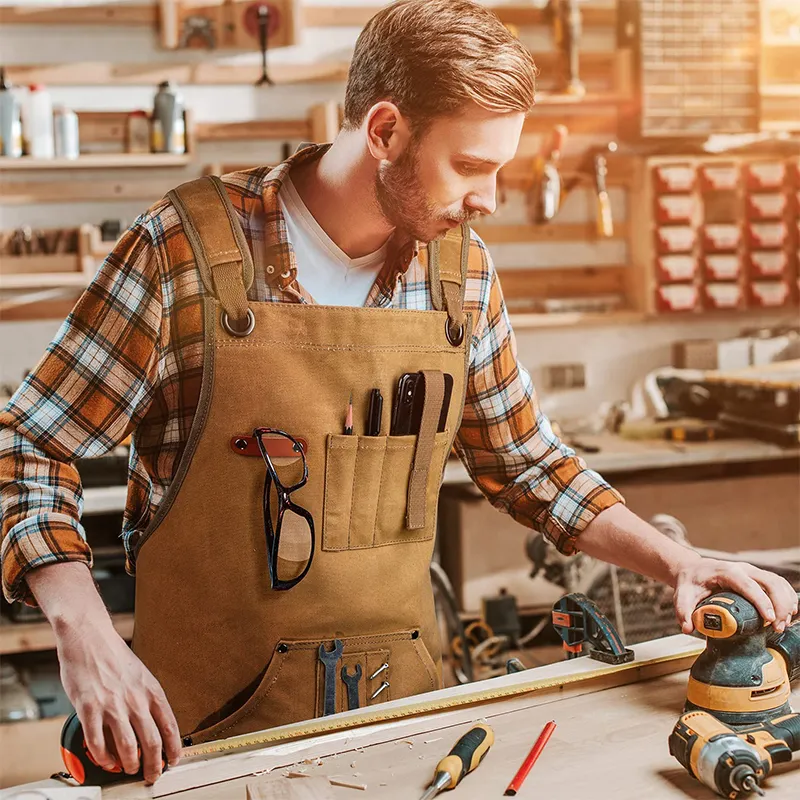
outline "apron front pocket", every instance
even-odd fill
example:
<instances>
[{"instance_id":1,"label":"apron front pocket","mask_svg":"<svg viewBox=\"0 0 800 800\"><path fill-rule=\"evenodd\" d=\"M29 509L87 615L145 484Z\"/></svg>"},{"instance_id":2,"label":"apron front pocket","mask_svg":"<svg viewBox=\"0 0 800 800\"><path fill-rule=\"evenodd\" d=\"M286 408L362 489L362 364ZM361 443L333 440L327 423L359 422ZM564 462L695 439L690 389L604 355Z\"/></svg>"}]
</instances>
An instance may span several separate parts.
<instances>
[{"instance_id":1,"label":"apron front pocket","mask_svg":"<svg viewBox=\"0 0 800 800\"><path fill-rule=\"evenodd\" d=\"M332 639L296 640L283 639L278 642L268 665L260 677L237 697L238 707L213 724L201 723L200 727L189 735L193 745L287 724L314 719L324 714L326 669L319 659L319 645L331 652ZM341 673L343 665L352 676L359 666L358 707L362 708L395 699L435 690L441 686L439 671L418 631L411 629L382 634L345 637L337 637L343 646L341 656L335 667L336 688L335 713L349 710L348 689ZM385 681L390 685L370 699Z\"/></svg>"},{"instance_id":2,"label":"apron front pocket","mask_svg":"<svg viewBox=\"0 0 800 800\"><path fill-rule=\"evenodd\" d=\"M422 528L410 530L406 527L407 506L409 482L417 444L417 435L394 436L329 435L327 444L322 549L329 551L353 550L378 546L430 540L435 534L435 520L440 484L450 436L446 430L435 434L426 492L426 525Z\"/></svg>"}]
</instances>

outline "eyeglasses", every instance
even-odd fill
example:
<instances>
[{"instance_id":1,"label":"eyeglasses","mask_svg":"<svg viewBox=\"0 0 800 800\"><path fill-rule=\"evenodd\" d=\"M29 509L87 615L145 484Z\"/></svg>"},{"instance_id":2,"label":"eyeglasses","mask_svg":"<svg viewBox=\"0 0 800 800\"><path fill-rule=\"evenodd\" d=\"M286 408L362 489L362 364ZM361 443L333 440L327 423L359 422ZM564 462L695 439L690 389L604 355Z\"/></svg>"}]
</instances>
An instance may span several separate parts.
<instances>
[{"instance_id":1,"label":"eyeglasses","mask_svg":"<svg viewBox=\"0 0 800 800\"><path fill-rule=\"evenodd\" d=\"M299 583L307 574L312 562L315 544L314 522L310 512L293 502L290 495L307 484L308 468L303 447L294 437L283 431L271 428L256 428L253 433L266 466L266 473L263 494L263 509L270 581L271 588L277 590L287 590ZM279 477L263 441L264 437L284 437L292 443L294 452L298 453L302 460L303 474L298 482L290 486L285 486Z\"/></svg>"}]
</instances>

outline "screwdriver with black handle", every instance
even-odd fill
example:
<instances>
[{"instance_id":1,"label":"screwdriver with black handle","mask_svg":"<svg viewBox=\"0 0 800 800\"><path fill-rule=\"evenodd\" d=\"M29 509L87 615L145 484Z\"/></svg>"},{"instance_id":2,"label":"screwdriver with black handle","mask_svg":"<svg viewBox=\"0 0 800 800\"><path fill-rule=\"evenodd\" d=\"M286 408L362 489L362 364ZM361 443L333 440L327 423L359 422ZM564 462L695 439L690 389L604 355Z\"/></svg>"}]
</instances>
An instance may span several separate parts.
<instances>
[{"instance_id":1,"label":"screwdriver with black handle","mask_svg":"<svg viewBox=\"0 0 800 800\"><path fill-rule=\"evenodd\" d=\"M437 766L434 780L420 800L430 800L442 791L455 788L466 775L474 770L481 762L494 742L493 730L487 725L479 724L472 728L459 739L448 755L439 762Z\"/></svg>"}]
</instances>

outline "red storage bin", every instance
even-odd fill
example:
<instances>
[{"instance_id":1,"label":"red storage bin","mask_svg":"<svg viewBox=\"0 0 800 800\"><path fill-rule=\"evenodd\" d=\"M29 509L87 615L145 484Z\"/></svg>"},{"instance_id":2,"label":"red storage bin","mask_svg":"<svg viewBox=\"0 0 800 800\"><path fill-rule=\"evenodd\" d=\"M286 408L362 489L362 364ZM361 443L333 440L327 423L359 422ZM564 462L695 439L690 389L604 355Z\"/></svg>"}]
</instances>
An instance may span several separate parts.
<instances>
[{"instance_id":1,"label":"red storage bin","mask_svg":"<svg viewBox=\"0 0 800 800\"><path fill-rule=\"evenodd\" d=\"M746 185L752 191L772 190L782 188L786 177L787 169L785 162L776 161L778 162L757 162L745 165L744 169Z\"/></svg>"},{"instance_id":2,"label":"red storage bin","mask_svg":"<svg viewBox=\"0 0 800 800\"><path fill-rule=\"evenodd\" d=\"M789 305L791 301L791 296L790 285L788 281L759 281L750 283L750 298L752 305L759 307L778 307Z\"/></svg>"},{"instance_id":3,"label":"red storage bin","mask_svg":"<svg viewBox=\"0 0 800 800\"><path fill-rule=\"evenodd\" d=\"M696 242L696 230L690 226L662 226L655 229L656 243L657 252L664 254L686 252L692 251Z\"/></svg>"},{"instance_id":4,"label":"red storage bin","mask_svg":"<svg viewBox=\"0 0 800 800\"><path fill-rule=\"evenodd\" d=\"M741 240L741 230L738 224L734 223L723 223L719 224L707 224L702 226L703 236L703 244L705 252L728 252L737 250Z\"/></svg>"},{"instance_id":5,"label":"red storage bin","mask_svg":"<svg viewBox=\"0 0 800 800\"><path fill-rule=\"evenodd\" d=\"M739 172L738 165L734 164L705 164L700 167L701 187L704 191L714 191L725 190L732 191L736 190L739 179Z\"/></svg>"},{"instance_id":6,"label":"red storage bin","mask_svg":"<svg viewBox=\"0 0 800 800\"><path fill-rule=\"evenodd\" d=\"M748 234L751 247L757 249L771 249L782 248L787 240L788 232L786 224L782 222L765 222L761 223L748 223Z\"/></svg>"},{"instance_id":7,"label":"red storage bin","mask_svg":"<svg viewBox=\"0 0 800 800\"><path fill-rule=\"evenodd\" d=\"M676 164L663 165L654 167L653 172L654 185L657 192L664 193L684 193L691 192L694 188L696 180L695 168L689 164L676 163Z\"/></svg>"},{"instance_id":8,"label":"red storage bin","mask_svg":"<svg viewBox=\"0 0 800 800\"><path fill-rule=\"evenodd\" d=\"M742 287L737 283L707 283L703 288L705 308L717 310L735 309L743 307L744 303L744 293Z\"/></svg>"},{"instance_id":9,"label":"red storage bin","mask_svg":"<svg viewBox=\"0 0 800 800\"><path fill-rule=\"evenodd\" d=\"M659 281L666 283L685 282L692 281L698 273L698 265L697 260L693 254L676 254L659 256L656 260L656 270Z\"/></svg>"},{"instance_id":10,"label":"red storage bin","mask_svg":"<svg viewBox=\"0 0 800 800\"><path fill-rule=\"evenodd\" d=\"M656 195L655 202L655 213L658 223L690 223L695 217L697 205L695 198L691 195L684 194Z\"/></svg>"},{"instance_id":11,"label":"red storage bin","mask_svg":"<svg viewBox=\"0 0 800 800\"><path fill-rule=\"evenodd\" d=\"M788 199L787 195L780 192L773 192L771 193L749 194L746 200L747 210L747 214L750 219L757 220L778 219L782 218L787 206Z\"/></svg>"},{"instance_id":12,"label":"red storage bin","mask_svg":"<svg viewBox=\"0 0 800 800\"><path fill-rule=\"evenodd\" d=\"M678 312L693 311L698 307L699 295L698 288L690 284L674 284L670 285L660 286L656 288L656 304L659 311L664 312Z\"/></svg>"},{"instance_id":13,"label":"red storage bin","mask_svg":"<svg viewBox=\"0 0 800 800\"><path fill-rule=\"evenodd\" d=\"M725 253L721 254L712 254L704 256L704 272L707 281L726 281L737 280L741 273L741 261L739 255L735 253Z\"/></svg>"},{"instance_id":14,"label":"red storage bin","mask_svg":"<svg viewBox=\"0 0 800 800\"><path fill-rule=\"evenodd\" d=\"M755 278L761 278L774 279L784 277L787 273L789 262L788 254L783 250L762 251L758 250L754 250L749 253L749 264L750 274Z\"/></svg>"}]
</instances>

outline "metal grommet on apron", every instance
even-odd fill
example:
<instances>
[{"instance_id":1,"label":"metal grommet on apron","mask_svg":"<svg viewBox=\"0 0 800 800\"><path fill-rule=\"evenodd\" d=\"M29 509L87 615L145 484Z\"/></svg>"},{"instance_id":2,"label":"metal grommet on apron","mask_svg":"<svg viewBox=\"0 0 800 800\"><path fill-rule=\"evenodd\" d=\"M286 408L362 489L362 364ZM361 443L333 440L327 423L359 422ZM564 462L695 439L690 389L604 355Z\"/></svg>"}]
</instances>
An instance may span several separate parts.
<instances>
[{"instance_id":1,"label":"metal grommet on apron","mask_svg":"<svg viewBox=\"0 0 800 800\"><path fill-rule=\"evenodd\" d=\"M457 324L457 328L454 329L453 321L449 317L445 322L445 330L448 342L456 348L462 344L464 337L464 323Z\"/></svg>"},{"instance_id":2,"label":"metal grommet on apron","mask_svg":"<svg viewBox=\"0 0 800 800\"><path fill-rule=\"evenodd\" d=\"M221 324L224 330L231 335L238 337L247 337L252 333L255 327L255 316L252 310L248 307L245 319L245 328L240 330L233 326L226 310L221 311Z\"/></svg>"}]
</instances>

